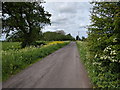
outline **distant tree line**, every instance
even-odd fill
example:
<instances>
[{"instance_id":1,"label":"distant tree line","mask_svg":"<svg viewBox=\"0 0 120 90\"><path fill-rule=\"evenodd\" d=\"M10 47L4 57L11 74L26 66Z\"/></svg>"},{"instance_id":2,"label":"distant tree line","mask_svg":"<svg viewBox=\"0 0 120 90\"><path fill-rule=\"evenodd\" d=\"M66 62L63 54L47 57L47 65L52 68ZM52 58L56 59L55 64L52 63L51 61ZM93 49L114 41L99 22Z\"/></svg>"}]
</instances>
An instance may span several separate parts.
<instances>
[{"instance_id":1,"label":"distant tree line","mask_svg":"<svg viewBox=\"0 0 120 90\"><path fill-rule=\"evenodd\" d=\"M67 34L67 35L60 33L56 32L52 32L48 31L50 32L46 32L42 34L39 40L52 41L63 41L72 40L76 40L70 35L72 34Z\"/></svg>"},{"instance_id":2,"label":"distant tree line","mask_svg":"<svg viewBox=\"0 0 120 90\"><path fill-rule=\"evenodd\" d=\"M41 35L40 33L37 40L46 41L63 41L72 40L70 41L75 40L74 37L71 36L71 34L67 34L67 35L60 33L56 32L52 32L48 31L43 33L41 31ZM8 38L7 41L17 42L15 41L20 42L21 42L23 38L18 37L14 37L12 36Z\"/></svg>"},{"instance_id":3,"label":"distant tree line","mask_svg":"<svg viewBox=\"0 0 120 90\"><path fill-rule=\"evenodd\" d=\"M78 34L76 37L76 40L81 41L86 41L88 39L83 36L80 38Z\"/></svg>"}]
</instances>

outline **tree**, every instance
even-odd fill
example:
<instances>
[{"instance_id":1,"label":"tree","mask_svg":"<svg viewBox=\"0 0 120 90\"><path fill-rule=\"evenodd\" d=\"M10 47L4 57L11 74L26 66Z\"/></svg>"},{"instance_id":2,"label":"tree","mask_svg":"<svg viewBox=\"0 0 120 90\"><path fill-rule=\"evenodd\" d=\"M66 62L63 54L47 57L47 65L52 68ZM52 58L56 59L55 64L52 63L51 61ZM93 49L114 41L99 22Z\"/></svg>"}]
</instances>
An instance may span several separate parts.
<instances>
[{"instance_id":1,"label":"tree","mask_svg":"<svg viewBox=\"0 0 120 90\"><path fill-rule=\"evenodd\" d=\"M62 30L57 30L56 33L61 33L59 34L65 35L65 32Z\"/></svg>"},{"instance_id":2,"label":"tree","mask_svg":"<svg viewBox=\"0 0 120 90\"><path fill-rule=\"evenodd\" d=\"M76 40L80 40L79 36L77 34L76 39Z\"/></svg>"},{"instance_id":3,"label":"tree","mask_svg":"<svg viewBox=\"0 0 120 90\"><path fill-rule=\"evenodd\" d=\"M4 33L8 34L6 36L7 38L14 37L14 36L17 37L22 38L21 41L22 39L22 44L21 44L23 48L30 45L38 39L40 32L41 34L41 30L46 24L50 24L50 18L51 14L50 14L44 10L44 9L41 4L42 2L39 3L35 2L6 2L1 6L3 6L2 10L3 16L3 20L2 18L3 24L3 33ZM12 34L9 33L13 32L12 33Z\"/></svg>"},{"instance_id":4,"label":"tree","mask_svg":"<svg viewBox=\"0 0 120 90\"><path fill-rule=\"evenodd\" d=\"M70 35L72 34L63 35L62 33L52 32L48 31L48 32L43 33L41 40L50 41L63 41L70 40L74 40L74 38Z\"/></svg>"},{"instance_id":5,"label":"tree","mask_svg":"<svg viewBox=\"0 0 120 90\"><path fill-rule=\"evenodd\" d=\"M75 40L74 36L73 38L72 35L70 33L66 35L66 40Z\"/></svg>"},{"instance_id":6,"label":"tree","mask_svg":"<svg viewBox=\"0 0 120 90\"><path fill-rule=\"evenodd\" d=\"M81 40L83 41L87 40L86 39L83 35Z\"/></svg>"}]
</instances>

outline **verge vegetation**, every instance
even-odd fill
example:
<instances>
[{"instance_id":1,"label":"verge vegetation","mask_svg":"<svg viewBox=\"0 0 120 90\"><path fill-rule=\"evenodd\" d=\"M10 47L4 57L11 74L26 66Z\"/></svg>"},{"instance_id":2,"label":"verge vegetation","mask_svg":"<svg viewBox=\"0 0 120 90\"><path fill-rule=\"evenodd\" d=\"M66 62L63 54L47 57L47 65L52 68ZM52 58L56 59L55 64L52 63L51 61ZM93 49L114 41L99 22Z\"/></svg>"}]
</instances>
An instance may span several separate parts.
<instances>
[{"instance_id":1,"label":"verge vegetation","mask_svg":"<svg viewBox=\"0 0 120 90\"><path fill-rule=\"evenodd\" d=\"M90 78L93 85L93 88L119 88L120 86L119 84L120 82L119 78L120 74L118 73L117 72L118 69L117 68L120 66L116 65L118 63L107 63L111 65L108 65L110 66L104 65L104 61L99 62L99 58L97 62L96 60L96 57L93 56L89 50L88 42L77 41L77 43L78 49L80 53L80 57L86 68L88 72L88 74ZM115 69L110 69L114 67ZM116 68L116 71L113 70L115 70Z\"/></svg>"},{"instance_id":2,"label":"verge vegetation","mask_svg":"<svg viewBox=\"0 0 120 90\"><path fill-rule=\"evenodd\" d=\"M15 42L14 41L13 46L12 45L12 41L11 43L8 43L7 42L8 47L8 48L7 47L7 46L5 46L7 49L5 49L3 45L2 56L2 79L3 81L8 79L10 76L15 74L22 70L28 66L40 60L46 56L52 53L62 47L68 44L70 42L55 41L54 42L50 42L45 45L44 45L40 47L37 47L33 46L35 47L32 46L21 49L15 49L13 47L19 48L20 44L20 43ZM6 42L3 42L3 44L6 43ZM10 44L11 46L11 47L8 45ZM11 48L12 47L14 49L11 49Z\"/></svg>"}]
</instances>

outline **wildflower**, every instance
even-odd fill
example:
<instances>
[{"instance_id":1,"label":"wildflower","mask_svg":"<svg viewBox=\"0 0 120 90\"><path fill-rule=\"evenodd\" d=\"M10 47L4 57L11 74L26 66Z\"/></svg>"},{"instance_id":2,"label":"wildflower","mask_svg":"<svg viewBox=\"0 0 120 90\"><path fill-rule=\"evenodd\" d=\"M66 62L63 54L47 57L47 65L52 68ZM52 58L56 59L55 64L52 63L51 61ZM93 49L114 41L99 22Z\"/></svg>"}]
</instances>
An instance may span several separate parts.
<instances>
[{"instance_id":1,"label":"wildflower","mask_svg":"<svg viewBox=\"0 0 120 90\"><path fill-rule=\"evenodd\" d=\"M65 43L62 41L54 41L49 43L47 44L49 45L58 44L61 43Z\"/></svg>"},{"instance_id":2,"label":"wildflower","mask_svg":"<svg viewBox=\"0 0 120 90\"><path fill-rule=\"evenodd\" d=\"M116 57L112 56L111 59L112 57L112 59Z\"/></svg>"},{"instance_id":3,"label":"wildflower","mask_svg":"<svg viewBox=\"0 0 120 90\"><path fill-rule=\"evenodd\" d=\"M103 52L108 52L108 49L106 47Z\"/></svg>"},{"instance_id":4,"label":"wildflower","mask_svg":"<svg viewBox=\"0 0 120 90\"><path fill-rule=\"evenodd\" d=\"M105 58L101 57L99 58L102 60Z\"/></svg>"},{"instance_id":5,"label":"wildflower","mask_svg":"<svg viewBox=\"0 0 120 90\"><path fill-rule=\"evenodd\" d=\"M117 42L117 38L115 38L114 37L113 42Z\"/></svg>"},{"instance_id":6,"label":"wildflower","mask_svg":"<svg viewBox=\"0 0 120 90\"><path fill-rule=\"evenodd\" d=\"M100 40L101 38L100 37L96 40Z\"/></svg>"},{"instance_id":7,"label":"wildflower","mask_svg":"<svg viewBox=\"0 0 120 90\"><path fill-rule=\"evenodd\" d=\"M115 50L114 50L110 52L110 55L116 55L117 54Z\"/></svg>"},{"instance_id":8,"label":"wildflower","mask_svg":"<svg viewBox=\"0 0 120 90\"><path fill-rule=\"evenodd\" d=\"M112 62L117 62L117 60L115 59L113 59Z\"/></svg>"},{"instance_id":9,"label":"wildflower","mask_svg":"<svg viewBox=\"0 0 120 90\"><path fill-rule=\"evenodd\" d=\"M99 62L94 62L93 65L101 65L101 63Z\"/></svg>"},{"instance_id":10,"label":"wildflower","mask_svg":"<svg viewBox=\"0 0 120 90\"><path fill-rule=\"evenodd\" d=\"M105 59L105 60L110 56L104 56L100 57L101 60Z\"/></svg>"},{"instance_id":11,"label":"wildflower","mask_svg":"<svg viewBox=\"0 0 120 90\"><path fill-rule=\"evenodd\" d=\"M98 57L97 56L97 54L96 54L94 58Z\"/></svg>"},{"instance_id":12,"label":"wildflower","mask_svg":"<svg viewBox=\"0 0 120 90\"><path fill-rule=\"evenodd\" d=\"M104 56L105 61L107 58L107 56Z\"/></svg>"}]
</instances>

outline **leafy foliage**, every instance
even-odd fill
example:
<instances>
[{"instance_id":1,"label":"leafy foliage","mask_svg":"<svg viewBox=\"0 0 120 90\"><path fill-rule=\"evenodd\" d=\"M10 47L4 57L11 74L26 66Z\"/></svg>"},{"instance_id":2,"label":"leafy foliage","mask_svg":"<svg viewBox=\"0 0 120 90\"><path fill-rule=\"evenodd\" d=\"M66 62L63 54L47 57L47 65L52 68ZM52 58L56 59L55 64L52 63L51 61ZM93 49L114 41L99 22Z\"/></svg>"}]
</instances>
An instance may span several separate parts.
<instances>
[{"instance_id":1,"label":"leafy foliage","mask_svg":"<svg viewBox=\"0 0 120 90\"><path fill-rule=\"evenodd\" d=\"M89 29L89 35L88 37L89 41L88 45L89 43L90 58L90 59L93 64L92 64L94 68L93 70L94 70L92 78L93 84L96 86L94 87L109 88L116 88L120 87L119 83L120 83L119 77L120 75L120 55L120 5L117 4L120 2L93 2L93 7L91 13L91 20L92 24L90 25L88 29Z\"/></svg>"},{"instance_id":2,"label":"leafy foliage","mask_svg":"<svg viewBox=\"0 0 120 90\"><path fill-rule=\"evenodd\" d=\"M39 3L35 2L5 2L1 5L3 6L2 10L3 16L2 20L3 24L3 33L6 33L8 38L13 38L11 39L15 38L20 39L21 42L22 40L22 47L28 46L32 43L37 40L39 35L40 35L41 31L41 30L46 24L50 24L50 18L51 14L47 13L49 12L44 11L44 9L41 4L42 2Z\"/></svg>"}]
</instances>

